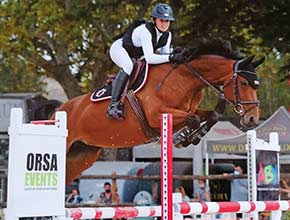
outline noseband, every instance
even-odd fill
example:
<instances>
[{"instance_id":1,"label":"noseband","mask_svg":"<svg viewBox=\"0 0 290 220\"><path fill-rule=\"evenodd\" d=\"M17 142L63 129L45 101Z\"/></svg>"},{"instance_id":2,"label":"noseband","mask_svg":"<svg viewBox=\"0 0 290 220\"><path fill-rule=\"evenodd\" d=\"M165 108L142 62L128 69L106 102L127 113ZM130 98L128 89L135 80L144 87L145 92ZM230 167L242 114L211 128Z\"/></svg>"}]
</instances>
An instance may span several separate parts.
<instances>
[{"instance_id":1,"label":"noseband","mask_svg":"<svg viewBox=\"0 0 290 220\"><path fill-rule=\"evenodd\" d=\"M225 88L231 83L229 82L233 82L233 88L234 100L231 100L225 97L223 90L215 86L202 76L199 72L195 70L186 62L185 61L185 65L189 70L192 74L193 74L200 80L213 90L219 97L219 98L223 99L228 103L232 105L235 112L241 116L242 116L253 108L259 105L259 100L240 100L240 98L238 86L238 74L242 72L246 72L251 74L255 74L254 72L250 71L242 70L238 70L235 62L234 68L233 75L225 84L223 88ZM254 105L246 111L244 107L244 105Z\"/></svg>"},{"instance_id":2,"label":"noseband","mask_svg":"<svg viewBox=\"0 0 290 220\"><path fill-rule=\"evenodd\" d=\"M225 88L229 85L232 80L233 82L233 88L234 100L229 100L226 98L230 104L231 103L234 107L234 111L241 116L242 116L247 112L251 110L255 106L259 106L259 100L241 100L240 97L238 85L238 73L241 72L245 72L245 71L237 70L236 69L233 73L233 76L225 83L224 88ZM254 105L246 111L244 107L244 105ZM250 71L246 71L247 72L252 74L256 74L255 73Z\"/></svg>"}]
</instances>

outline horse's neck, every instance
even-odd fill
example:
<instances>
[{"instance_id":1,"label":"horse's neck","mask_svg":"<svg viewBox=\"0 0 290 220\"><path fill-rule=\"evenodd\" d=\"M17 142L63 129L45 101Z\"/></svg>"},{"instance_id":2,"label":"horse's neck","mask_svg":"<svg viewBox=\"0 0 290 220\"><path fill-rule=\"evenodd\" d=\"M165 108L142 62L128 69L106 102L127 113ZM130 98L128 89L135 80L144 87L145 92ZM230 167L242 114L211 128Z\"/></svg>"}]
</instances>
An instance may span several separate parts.
<instances>
[{"instance_id":1,"label":"horse's neck","mask_svg":"<svg viewBox=\"0 0 290 220\"><path fill-rule=\"evenodd\" d=\"M190 65L196 70L206 79L213 84L219 84L224 82L228 80L232 75L234 60L228 59L221 56L213 55L204 55L197 59L191 61ZM199 81L199 85L205 85L198 79L195 80Z\"/></svg>"},{"instance_id":2,"label":"horse's neck","mask_svg":"<svg viewBox=\"0 0 290 220\"><path fill-rule=\"evenodd\" d=\"M184 65L180 65L174 69L168 64L161 64L163 65L153 66L151 70L150 69L149 80L150 81L143 92L148 96L152 96L152 91L155 91L154 95L163 100L167 103L171 103L172 106L178 106L185 102L191 102L193 91L195 95L199 96L202 89L207 86ZM221 84L231 77L232 71L234 61L223 57L217 56L202 56L198 59L192 60L189 64L193 69L197 71L206 79L211 83L215 85ZM157 87L163 88L160 91L156 92ZM200 102L197 99L196 103ZM179 97L178 99L175 97Z\"/></svg>"}]
</instances>

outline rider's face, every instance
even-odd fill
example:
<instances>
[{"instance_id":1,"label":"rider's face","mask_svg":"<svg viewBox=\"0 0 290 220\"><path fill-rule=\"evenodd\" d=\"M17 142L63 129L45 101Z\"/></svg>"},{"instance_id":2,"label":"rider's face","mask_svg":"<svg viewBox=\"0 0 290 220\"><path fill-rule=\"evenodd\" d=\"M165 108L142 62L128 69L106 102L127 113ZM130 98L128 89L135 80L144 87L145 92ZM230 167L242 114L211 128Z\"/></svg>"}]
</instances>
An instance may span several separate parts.
<instances>
[{"instance_id":1,"label":"rider's face","mask_svg":"<svg viewBox=\"0 0 290 220\"><path fill-rule=\"evenodd\" d=\"M156 18L155 21L155 23L157 27L160 31L164 31L162 32L168 31L170 25L170 21L168 20L167 20Z\"/></svg>"}]
</instances>

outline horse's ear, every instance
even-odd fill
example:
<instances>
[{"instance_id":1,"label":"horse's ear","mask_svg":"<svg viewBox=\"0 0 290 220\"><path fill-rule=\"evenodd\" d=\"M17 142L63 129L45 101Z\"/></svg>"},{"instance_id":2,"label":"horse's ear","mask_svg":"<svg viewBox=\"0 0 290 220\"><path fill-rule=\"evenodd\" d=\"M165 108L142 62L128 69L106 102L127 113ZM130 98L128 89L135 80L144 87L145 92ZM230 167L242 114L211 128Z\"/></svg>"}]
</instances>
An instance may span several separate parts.
<instances>
[{"instance_id":1,"label":"horse's ear","mask_svg":"<svg viewBox=\"0 0 290 220\"><path fill-rule=\"evenodd\" d=\"M225 40L224 42L225 48L226 48L230 51L232 51L232 45L230 40Z\"/></svg>"},{"instance_id":2,"label":"horse's ear","mask_svg":"<svg viewBox=\"0 0 290 220\"><path fill-rule=\"evenodd\" d=\"M242 63L245 64L250 64L254 58L255 56L256 55L252 55L244 59Z\"/></svg>"},{"instance_id":3,"label":"horse's ear","mask_svg":"<svg viewBox=\"0 0 290 220\"><path fill-rule=\"evenodd\" d=\"M265 61L265 56L263 56L263 57L257 60L252 63L252 66L255 68L261 64Z\"/></svg>"}]
</instances>

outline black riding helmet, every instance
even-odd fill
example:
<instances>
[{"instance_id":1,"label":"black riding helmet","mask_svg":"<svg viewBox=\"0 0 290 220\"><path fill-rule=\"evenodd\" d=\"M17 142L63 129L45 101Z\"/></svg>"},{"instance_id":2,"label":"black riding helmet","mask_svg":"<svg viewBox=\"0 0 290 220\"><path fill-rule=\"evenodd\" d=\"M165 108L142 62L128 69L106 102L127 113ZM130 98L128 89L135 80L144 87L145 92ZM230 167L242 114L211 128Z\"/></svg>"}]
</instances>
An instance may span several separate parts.
<instances>
[{"instance_id":1,"label":"black riding helmet","mask_svg":"<svg viewBox=\"0 0 290 220\"><path fill-rule=\"evenodd\" d=\"M173 11L171 7L167 4L160 3L156 5L153 9L151 13L151 17L156 18L167 20L173 21L175 20L173 16Z\"/></svg>"}]
</instances>

